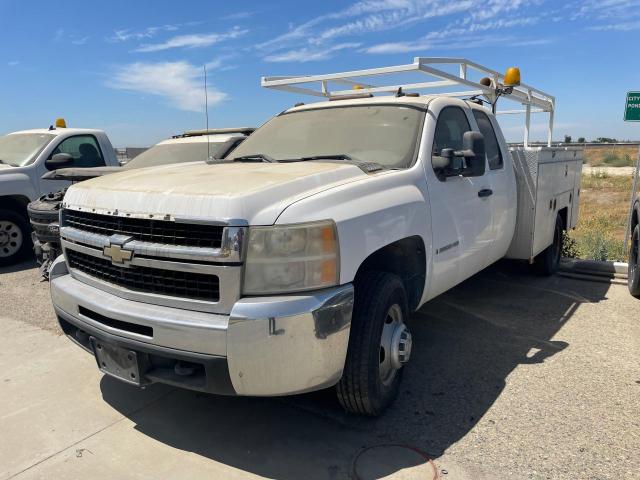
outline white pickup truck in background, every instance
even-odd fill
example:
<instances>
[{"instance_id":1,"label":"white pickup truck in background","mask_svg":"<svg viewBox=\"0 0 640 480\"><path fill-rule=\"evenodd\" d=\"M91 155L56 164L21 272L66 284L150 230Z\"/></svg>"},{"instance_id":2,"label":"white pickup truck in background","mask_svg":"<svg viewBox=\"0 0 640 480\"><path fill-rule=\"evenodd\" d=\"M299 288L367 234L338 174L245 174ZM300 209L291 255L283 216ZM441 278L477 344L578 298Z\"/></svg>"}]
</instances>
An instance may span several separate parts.
<instances>
[{"instance_id":1,"label":"white pickup truck in background","mask_svg":"<svg viewBox=\"0 0 640 480\"><path fill-rule=\"evenodd\" d=\"M31 253L30 227L27 212L27 205L41 195L56 191L70 185L71 181L61 180L43 180L42 176L49 171L67 167L99 167L119 165L115 152L105 132L101 130L76 128L66 128L63 120L59 119L55 127L14 132L0 137L0 266L13 264Z\"/></svg>"},{"instance_id":2,"label":"white pickup truck in background","mask_svg":"<svg viewBox=\"0 0 640 480\"><path fill-rule=\"evenodd\" d=\"M578 210L582 152L578 149L550 147L554 97L519 82L519 73L512 68L505 76L467 60L417 58L409 65L316 76L263 78L263 86L324 97L330 101L295 106L274 117L238 146L226 160L201 164L161 167L151 177L144 169L114 174L69 187L61 213L61 234L64 256L55 261L50 272L52 301L64 333L94 355L101 371L135 385L159 382L212 393L244 395L288 395L336 386L338 398L348 412L378 416L395 398L412 346L409 324L412 311L505 256L532 262L541 273L552 274L558 267L564 231L575 226ZM527 133L531 114L541 110L550 114L549 147L537 148L520 147L510 151L494 115L498 97L523 103ZM472 80L471 71L489 78ZM472 91L450 91L459 84ZM417 95L418 90L433 91L430 95ZM408 82L408 73L421 78ZM385 85L367 83L386 79Z\"/></svg>"}]
</instances>

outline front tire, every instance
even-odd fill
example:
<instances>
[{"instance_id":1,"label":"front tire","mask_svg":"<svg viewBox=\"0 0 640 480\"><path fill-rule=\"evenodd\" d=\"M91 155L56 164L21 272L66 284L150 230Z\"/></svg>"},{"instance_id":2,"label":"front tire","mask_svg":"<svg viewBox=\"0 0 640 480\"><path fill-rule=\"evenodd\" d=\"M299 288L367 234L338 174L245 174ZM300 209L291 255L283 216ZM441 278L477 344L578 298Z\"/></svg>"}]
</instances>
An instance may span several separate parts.
<instances>
[{"instance_id":1,"label":"front tire","mask_svg":"<svg viewBox=\"0 0 640 480\"><path fill-rule=\"evenodd\" d=\"M395 275L389 273L372 271L363 273L356 282L354 307L346 362L342 377L336 388L339 401L345 410L352 413L373 416L379 415L397 396L402 376L403 366L409 359L411 352L411 336L407 328L408 312L407 296L402 281Z\"/></svg>"},{"instance_id":2,"label":"front tire","mask_svg":"<svg viewBox=\"0 0 640 480\"><path fill-rule=\"evenodd\" d=\"M0 209L0 266L5 266L15 264L24 258L31 249L30 231L30 227L26 218L15 211L4 209Z\"/></svg>"},{"instance_id":3,"label":"front tire","mask_svg":"<svg viewBox=\"0 0 640 480\"><path fill-rule=\"evenodd\" d=\"M564 225L561 217L557 214L554 231L553 243L534 258L534 269L537 274L545 276L549 276L554 274L558 271L562 250L564 235Z\"/></svg>"},{"instance_id":4,"label":"front tire","mask_svg":"<svg viewBox=\"0 0 640 480\"><path fill-rule=\"evenodd\" d=\"M640 225L636 225L633 230L631 235L628 265L628 284L629 292L635 297L640 298Z\"/></svg>"}]
</instances>

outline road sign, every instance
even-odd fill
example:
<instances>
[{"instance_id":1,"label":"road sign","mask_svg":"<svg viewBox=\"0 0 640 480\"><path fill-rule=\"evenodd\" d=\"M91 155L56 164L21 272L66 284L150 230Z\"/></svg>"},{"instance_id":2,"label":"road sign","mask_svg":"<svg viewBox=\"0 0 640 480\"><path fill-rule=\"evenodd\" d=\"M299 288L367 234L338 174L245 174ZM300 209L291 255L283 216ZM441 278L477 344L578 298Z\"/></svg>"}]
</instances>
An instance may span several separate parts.
<instances>
[{"instance_id":1,"label":"road sign","mask_svg":"<svg viewBox=\"0 0 640 480\"><path fill-rule=\"evenodd\" d=\"M627 93L626 105L625 106L624 121L640 122L640 92L634 91Z\"/></svg>"}]
</instances>

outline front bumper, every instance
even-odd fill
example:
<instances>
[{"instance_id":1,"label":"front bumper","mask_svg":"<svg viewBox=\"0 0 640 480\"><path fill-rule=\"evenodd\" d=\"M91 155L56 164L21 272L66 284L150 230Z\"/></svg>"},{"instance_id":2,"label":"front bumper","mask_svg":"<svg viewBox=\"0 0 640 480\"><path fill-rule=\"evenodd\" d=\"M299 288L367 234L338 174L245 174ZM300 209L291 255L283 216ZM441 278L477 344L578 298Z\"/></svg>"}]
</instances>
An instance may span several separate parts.
<instances>
[{"instance_id":1,"label":"front bumper","mask_svg":"<svg viewBox=\"0 0 640 480\"><path fill-rule=\"evenodd\" d=\"M350 284L325 290L295 295L245 298L235 302L230 315L197 312L127 300L79 281L67 272L61 256L51 269L51 292L54 308L65 334L90 352L89 337L149 355L149 366L144 375L144 382L160 382L212 393L269 396L294 394L325 388L335 384L341 377L347 351L353 302L353 288ZM194 374L185 375L175 366L187 362Z\"/></svg>"}]
</instances>

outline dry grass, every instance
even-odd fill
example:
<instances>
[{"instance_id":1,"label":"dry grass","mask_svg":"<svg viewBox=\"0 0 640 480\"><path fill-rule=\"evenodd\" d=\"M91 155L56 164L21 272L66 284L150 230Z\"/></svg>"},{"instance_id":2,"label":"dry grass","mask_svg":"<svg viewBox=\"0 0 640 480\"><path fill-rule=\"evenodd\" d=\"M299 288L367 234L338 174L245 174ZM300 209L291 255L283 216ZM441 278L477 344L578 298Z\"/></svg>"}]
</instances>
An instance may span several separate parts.
<instances>
[{"instance_id":1,"label":"dry grass","mask_svg":"<svg viewBox=\"0 0 640 480\"><path fill-rule=\"evenodd\" d=\"M599 145L595 146L587 144L584 151L584 159L585 163L591 166L612 166L616 167L627 166L634 166L638 153L638 146L634 146L624 145L620 146L612 145Z\"/></svg>"},{"instance_id":2,"label":"dry grass","mask_svg":"<svg viewBox=\"0 0 640 480\"><path fill-rule=\"evenodd\" d=\"M605 260L626 261L626 253L623 246L624 242L632 182L631 177L618 177L602 175L583 175L580 199L580 211L577 229L569 233L569 237L575 241L575 253L578 257L599 260Z\"/></svg>"}]
</instances>

